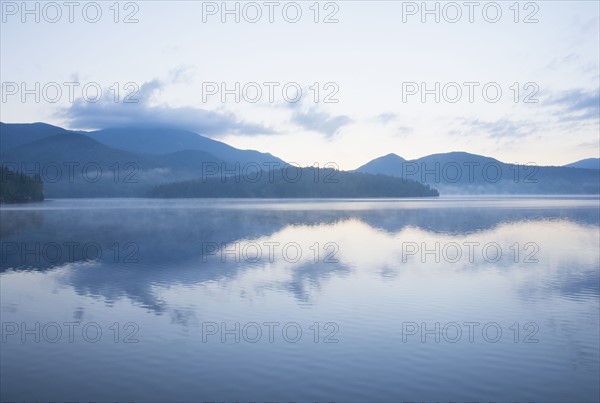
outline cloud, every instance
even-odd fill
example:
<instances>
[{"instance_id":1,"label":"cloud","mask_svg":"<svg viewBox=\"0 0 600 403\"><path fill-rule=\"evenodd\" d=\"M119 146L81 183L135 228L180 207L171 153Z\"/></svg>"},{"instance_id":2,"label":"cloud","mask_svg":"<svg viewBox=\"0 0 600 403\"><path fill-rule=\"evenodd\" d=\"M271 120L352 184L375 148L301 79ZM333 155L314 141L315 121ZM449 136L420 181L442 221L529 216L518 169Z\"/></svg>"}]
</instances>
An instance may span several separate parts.
<instances>
[{"instance_id":1,"label":"cloud","mask_svg":"<svg viewBox=\"0 0 600 403\"><path fill-rule=\"evenodd\" d=\"M245 135L274 134L273 129L259 124L246 122L230 112L210 110L192 107L170 107L166 105L150 105L152 100L164 89L166 82L156 79L142 84L132 99L138 99L137 103L114 102L111 92L107 88L104 93L111 95L102 97L98 102L92 103L82 99L77 100L67 108L59 112L58 116L66 120L70 127L80 129L100 129L112 127L167 127L193 131L201 134L214 135L236 134ZM186 79L187 70L179 70L171 74L171 81L175 82Z\"/></svg>"},{"instance_id":2,"label":"cloud","mask_svg":"<svg viewBox=\"0 0 600 403\"><path fill-rule=\"evenodd\" d=\"M380 114L375 117L374 118L375 121L384 124L386 124L393 120L395 120L398 116L397 114L390 112L385 112Z\"/></svg>"},{"instance_id":3,"label":"cloud","mask_svg":"<svg viewBox=\"0 0 600 403\"><path fill-rule=\"evenodd\" d=\"M171 79L176 83L181 83L179 82L187 83L191 82L193 78L196 74L196 70L195 66L189 65L183 65L171 71L170 74Z\"/></svg>"},{"instance_id":4,"label":"cloud","mask_svg":"<svg viewBox=\"0 0 600 403\"><path fill-rule=\"evenodd\" d=\"M560 68L564 68L564 66L573 63L579 63L582 59L581 55L575 52L571 52L564 56L556 57L552 59L552 61L545 68L555 71L559 70Z\"/></svg>"},{"instance_id":5,"label":"cloud","mask_svg":"<svg viewBox=\"0 0 600 403\"><path fill-rule=\"evenodd\" d=\"M600 93L599 89L593 90L575 89L553 94L540 103L545 119L540 121L526 120L515 121L504 118L492 121L488 121L477 119L463 119L459 121L460 127L453 129L450 133L454 135L465 135L484 134L491 138L503 140L528 136L546 131L575 132L592 122L597 124L600 117Z\"/></svg>"},{"instance_id":6,"label":"cloud","mask_svg":"<svg viewBox=\"0 0 600 403\"><path fill-rule=\"evenodd\" d=\"M333 137L338 132L340 128L352 122L352 119L345 115L340 115L334 116L322 111L318 111L314 106L304 111L294 108L291 121L305 129L318 132L325 135L327 137Z\"/></svg>"},{"instance_id":7,"label":"cloud","mask_svg":"<svg viewBox=\"0 0 600 403\"><path fill-rule=\"evenodd\" d=\"M522 121L512 121L508 119L501 119L494 121L485 121L477 119L463 119L462 124L464 130L453 130L451 134L478 134L483 133L491 138L504 139L527 136L533 133L537 127L535 123Z\"/></svg>"},{"instance_id":8,"label":"cloud","mask_svg":"<svg viewBox=\"0 0 600 403\"><path fill-rule=\"evenodd\" d=\"M369 119L369 121L379 124L388 126L392 126L391 123L395 123L394 124L392 135L399 137L404 137L413 132L414 130L413 128L408 126L402 125L397 125L397 121L400 115L392 112L384 112L380 114Z\"/></svg>"},{"instance_id":9,"label":"cloud","mask_svg":"<svg viewBox=\"0 0 600 403\"><path fill-rule=\"evenodd\" d=\"M581 33L584 35L595 34L598 32L598 28L600 25L600 17L596 16L595 16L580 24L578 24L580 27Z\"/></svg>"},{"instance_id":10,"label":"cloud","mask_svg":"<svg viewBox=\"0 0 600 403\"><path fill-rule=\"evenodd\" d=\"M400 126L396 127L396 134L400 136L404 136L409 134L413 132L413 128L412 127L404 126Z\"/></svg>"},{"instance_id":11,"label":"cloud","mask_svg":"<svg viewBox=\"0 0 600 403\"><path fill-rule=\"evenodd\" d=\"M596 148L600 148L600 140L595 140L597 141L584 142L577 145L577 147L586 148L584 149Z\"/></svg>"},{"instance_id":12,"label":"cloud","mask_svg":"<svg viewBox=\"0 0 600 403\"><path fill-rule=\"evenodd\" d=\"M558 107L554 114L560 121L565 121L569 122L573 121L596 120L600 119L600 90L598 89L592 91L588 91L580 89L575 89L560 93L551 97L548 102L549 106Z\"/></svg>"}]
</instances>

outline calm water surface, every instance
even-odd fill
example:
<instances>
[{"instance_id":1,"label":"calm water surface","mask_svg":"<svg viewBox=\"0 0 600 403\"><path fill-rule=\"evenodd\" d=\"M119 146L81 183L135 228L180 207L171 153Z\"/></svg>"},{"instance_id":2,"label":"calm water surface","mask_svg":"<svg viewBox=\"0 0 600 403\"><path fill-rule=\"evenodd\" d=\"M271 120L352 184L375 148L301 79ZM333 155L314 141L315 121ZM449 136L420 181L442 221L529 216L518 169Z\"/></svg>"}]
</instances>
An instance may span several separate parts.
<instances>
[{"instance_id":1,"label":"calm water surface","mask_svg":"<svg viewBox=\"0 0 600 403\"><path fill-rule=\"evenodd\" d=\"M89 401L308 400L351 401L378 400L599 401L600 232L598 199L577 197L514 198L457 198L390 200L57 200L23 206L4 206L0 209L2 248L0 267L2 338L0 361L1 400Z\"/></svg>"}]
</instances>

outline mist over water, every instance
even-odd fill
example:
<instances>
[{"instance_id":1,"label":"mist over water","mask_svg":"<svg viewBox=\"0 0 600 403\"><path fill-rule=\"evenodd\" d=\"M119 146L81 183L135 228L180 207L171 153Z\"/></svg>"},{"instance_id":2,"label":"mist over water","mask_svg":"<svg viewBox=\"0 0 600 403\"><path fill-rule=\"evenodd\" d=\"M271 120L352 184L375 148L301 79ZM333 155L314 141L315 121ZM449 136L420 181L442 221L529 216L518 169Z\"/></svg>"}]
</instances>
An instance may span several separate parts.
<instances>
[{"instance_id":1,"label":"mist over water","mask_svg":"<svg viewBox=\"0 0 600 403\"><path fill-rule=\"evenodd\" d=\"M143 401L176 400L299 400L360 401L378 396L378 400L599 401L600 214L598 197L559 197L486 197L390 200L224 200L68 199L0 208L2 251L0 266L2 333L0 368L1 400L120 400Z\"/></svg>"}]
</instances>

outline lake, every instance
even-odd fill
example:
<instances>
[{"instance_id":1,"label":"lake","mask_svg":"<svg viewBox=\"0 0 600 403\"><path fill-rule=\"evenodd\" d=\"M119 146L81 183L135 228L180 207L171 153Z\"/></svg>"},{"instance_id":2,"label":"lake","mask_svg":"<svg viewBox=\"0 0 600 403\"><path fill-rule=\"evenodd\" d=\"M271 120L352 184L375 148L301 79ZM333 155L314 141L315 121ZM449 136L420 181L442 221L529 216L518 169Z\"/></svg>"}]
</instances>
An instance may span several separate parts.
<instances>
[{"instance_id":1,"label":"lake","mask_svg":"<svg viewBox=\"0 0 600 403\"><path fill-rule=\"evenodd\" d=\"M368 200L222 200L70 199L0 207L2 250L0 270L2 337L0 365L1 400L112 401L233 401L237 400L342 401L458 400L463 401L599 401L600 234L598 197L454 197L430 199Z\"/></svg>"}]
</instances>

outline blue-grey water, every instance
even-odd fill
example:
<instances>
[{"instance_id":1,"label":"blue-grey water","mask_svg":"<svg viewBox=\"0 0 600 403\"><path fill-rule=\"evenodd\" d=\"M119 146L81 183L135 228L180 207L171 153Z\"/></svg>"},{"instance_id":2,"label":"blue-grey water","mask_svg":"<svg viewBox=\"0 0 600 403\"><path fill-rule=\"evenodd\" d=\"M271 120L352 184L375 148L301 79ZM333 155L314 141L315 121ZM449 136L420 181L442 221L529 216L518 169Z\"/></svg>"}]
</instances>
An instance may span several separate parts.
<instances>
[{"instance_id":1,"label":"blue-grey water","mask_svg":"<svg viewBox=\"0 0 600 403\"><path fill-rule=\"evenodd\" d=\"M459 198L376 200L60 200L0 208L2 248L0 271L2 337L0 360L1 400L23 401L233 401L237 400L338 401L460 400L479 401L599 401L600 232L598 199L582 197Z\"/></svg>"}]
</instances>

